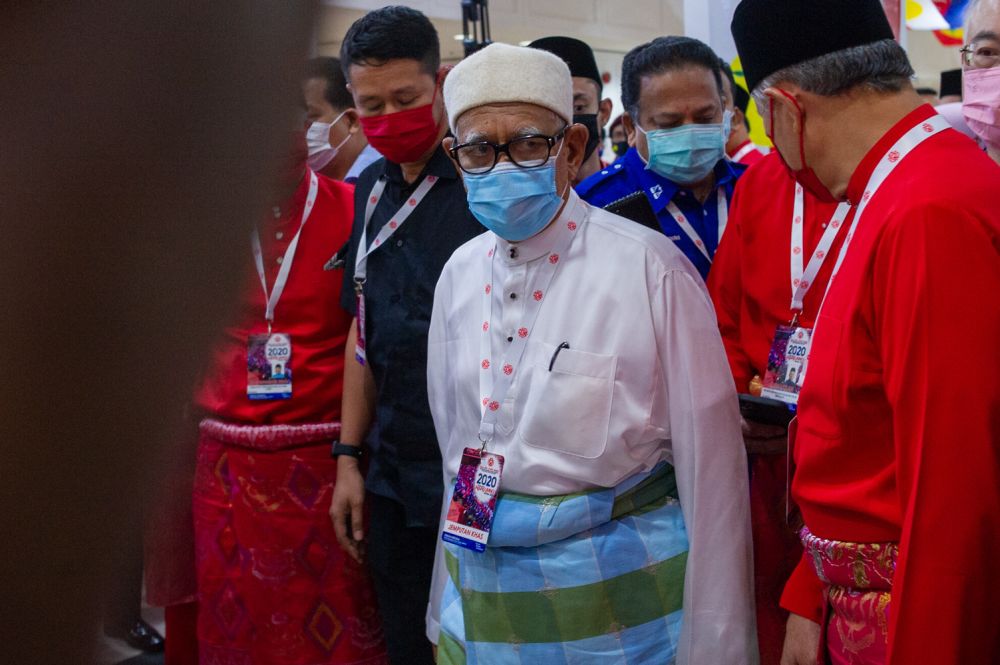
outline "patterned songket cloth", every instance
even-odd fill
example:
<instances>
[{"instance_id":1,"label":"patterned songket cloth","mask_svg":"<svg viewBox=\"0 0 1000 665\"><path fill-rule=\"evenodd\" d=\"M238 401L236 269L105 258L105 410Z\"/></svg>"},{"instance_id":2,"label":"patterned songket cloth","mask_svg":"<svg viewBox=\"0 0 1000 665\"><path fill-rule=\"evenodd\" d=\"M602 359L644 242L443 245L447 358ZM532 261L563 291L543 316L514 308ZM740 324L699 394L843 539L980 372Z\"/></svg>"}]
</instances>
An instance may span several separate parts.
<instances>
[{"instance_id":1,"label":"patterned songket cloth","mask_svg":"<svg viewBox=\"0 0 1000 665\"><path fill-rule=\"evenodd\" d=\"M651 472L631 479L614 488L562 496L542 497L506 493L500 496L487 549L483 554L445 543L445 555L449 576L442 601L439 664L573 663L581 665L674 663L681 625L683 589L688 543L672 468L663 463Z\"/></svg>"},{"instance_id":2,"label":"patterned songket cloth","mask_svg":"<svg viewBox=\"0 0 1000 665\"><path fill-rule=\"evenodd\" d=\"M893 543L863 544L821 539L803 527L801 537L806 553L813 561L817 575L826 585L827 592L825 641L828 661L833 665L882 665L886 662L891 591L898 551L897 545Z\"/></svg>"},{"instance_id":3,"label":"patterned songket cloth","mask_svg":"<svg viewBox=\"0 0 1000 665\"><path fill-rule=\"evenodd\" d=\"M375 600L366 569L345 554L337 544L328 513L337 464L329 455L329 441L339 435L339 424L248 426L208 419L201 423L194 493L195 531L199 605L198 631L201 665L315 665L324 664L387 665Z\"/></svg>"}]
</instances>

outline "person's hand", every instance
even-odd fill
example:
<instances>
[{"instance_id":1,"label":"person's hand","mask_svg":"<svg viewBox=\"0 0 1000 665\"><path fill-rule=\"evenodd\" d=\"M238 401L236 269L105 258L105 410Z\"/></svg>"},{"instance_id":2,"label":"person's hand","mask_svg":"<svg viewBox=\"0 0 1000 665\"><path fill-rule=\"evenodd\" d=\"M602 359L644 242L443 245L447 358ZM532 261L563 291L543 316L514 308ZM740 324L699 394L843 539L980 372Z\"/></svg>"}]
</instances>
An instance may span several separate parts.
<instances>
[{"instance_id":1,"label":"person's hand","mask_svg":"<svg viewBox=\"0 0 1000 665\"><path fill-rule=\"evenodd\" d=\"M821 626L810 619L791 613L787 622L785 637L780 665L820 665L818 654L821 631Z\"/></svg>"},{"instance_id":2,"label":"person's hand","mask_svg":"<svg viewBox=\"0 0 1000 665\"><path fill-rule=\"evenodd\" d=\"M359 468L357 460L348 456L340 456L337 461L337 477L334 488L330 511L330 515L338 542L345 551L358 562L362 562L364 556L363 541L364 537L363 524L364 491L364 480Z\"/></svg>"},{"instance_id":3,"label":"person's hand","mask_svg":"<svg viewBox=\"0 0 1000 665\"><path fill-rule=\"evenodd\" d=\"M438 659L438 647L435 643L435 645L432 645L433 658L435 662L436 663Z\"/></svg>"},{"instance_id":4,"label":"person's hand","mask_svg":"<svg viewBox=\"0 0 1000 665\"><path fill-rule=\"evenodd\" d=\"M742 431L747 452L751 454L766 455L784 454L787 450L787 428L785 427L754 422L741 418Z\"/></svg>"}]
</instances>

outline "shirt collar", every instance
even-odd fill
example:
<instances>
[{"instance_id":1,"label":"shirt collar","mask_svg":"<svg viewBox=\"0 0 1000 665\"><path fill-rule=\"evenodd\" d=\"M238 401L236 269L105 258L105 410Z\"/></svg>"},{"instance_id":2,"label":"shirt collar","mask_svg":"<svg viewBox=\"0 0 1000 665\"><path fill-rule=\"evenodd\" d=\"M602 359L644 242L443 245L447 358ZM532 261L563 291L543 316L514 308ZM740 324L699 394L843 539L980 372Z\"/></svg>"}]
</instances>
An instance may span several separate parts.
<instances>
[{"instance_id":1,"label":"shirt collar","mask_svg":"<svg viewBox=\"0 0 1000 665\"><path fill-rule=\"evenodd\" d=\"M625 154L626 164L625 168L636 174L639 184L646 193L654 212L659 214L676 195L679 191L686 188L658 174L654 171L646 168L646 164L636 149L631 149ZM713 168L716 182L715 187L721 186L728 187L739 175L745 167L736 164L724 158L719 160Z\"/></svg>"},{"instance_id":2,"label":"shirt collar","mask_svg":"<svg viewBox=\"0 0 1000 665\"><path fill-rule=\"evenodd\" d=\"M556 218L547 227L537 234L525 240L518 242L511 242L497 236L497 252L502 261L509 266L514 266L536 260L552 251L562 222L574 221L580 223L582 216L582 201L574 190L570 187L569 195Z\"/></svg>"},{"instance_id":3,"label":"shirt collar","mask_svg":"<svg viewBox=\"0 0 1000 665\"><path fill-rule=\"evenodd\" d=\"M898 140L918 123L931 117L937 113L930 104L924 104L910 112L899 121L872 147L861 161L849 180L846 195L847 201L853 205L859 203L873 172L886 153Z\"/></svg>"},{"instance_id":4,"label":"shirt collar","mask_svg":"<svg viewBox=\"0 0 1000 665\"><path fill-rule=\"evenodd\" d=\"M390 181L404 188L416 186L426 175L434 175L440 178L455 179L459 177L454 164L441 145L438 146L419 176L413 183L407 183L403 177L400 165L386 159L383 168L383 175Z\"/></svg>"}]
</instances>

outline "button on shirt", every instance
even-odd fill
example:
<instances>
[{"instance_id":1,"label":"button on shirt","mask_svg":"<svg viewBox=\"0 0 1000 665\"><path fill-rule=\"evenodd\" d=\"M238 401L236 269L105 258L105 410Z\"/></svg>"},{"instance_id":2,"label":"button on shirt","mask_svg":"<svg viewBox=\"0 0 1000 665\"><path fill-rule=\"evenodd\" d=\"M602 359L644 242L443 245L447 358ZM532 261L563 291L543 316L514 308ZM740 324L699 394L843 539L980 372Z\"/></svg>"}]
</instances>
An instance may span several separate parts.
<instances>
[{"instance_id":1,"label":"button on shirt","mask_svg":"<svg viewBox=\"0 0 1000 665\"><path fill-rule=\"evenodd\" d=\"M674 464L690 547L685 592L685 631L690 630L703 662L742 663L753 634L746 465L736 397L710 299L703 282L675 246L658 233L586 204L574 192L555 222L537 236L513 246L490 232L462 246L447 264L437 288L429 344L428 380L431 406L443 456L446 487L457 474L463 448L477 443L481 417L480 372L497 370L513 336L527 336L524 356L513 369L514 381L497 414L495 437L487 448L506 457L501 490L546 497L613 485L667 460ZM539 293L535 277L550 258L559 225L577 223L578 230L546 292ZM492 280L491 362L487 371L479 348L484 329L482 299L489 276L486 266L495 243L497 250ZM542 305L536 322L525 321L526 302L541 297Z\"/></svg>"},{"instance_id":2,"label":"button on shirt","mask_svg":"<svg viewBox=\"0 0 1000 665\"><path fill-rule=\"evenodd\" d=\"M469 212L465 191L456 170L443 149L438 148L415 183L406 184L399 165L381 159L363 172L356 185L354 226L347 255L341 303L348 312L356 316L353 276L367 198L379 176L388 179L385 191L373 214L367 237L371 241L411 195L425 174L440 178L389 241L368 257L365 291L366 319L366 354L377 388L374 424L366 440L371 455L366 482L367 490L402 503L410 526L436 526L442 490L439 451L427 400L427 335L435 286L445 263L457 247L485 230Z\"/></svg>"},{"instance_id":3,"label":"button on shirt","mask_svg":"<svg viewBox=\"0 0 1000 665\"><path fill-rule=\"evenodd\" d=\"M719 161L714 168L716 184L704 203L699 202L690 190L667 179L649 169L633 146L619 161L587 178L576 187L577 193L591 205L602 208L637 191L644 191L664 233L674 242L694 265L703 279L707 277L711 264L694 243L682 230L667 208L668 202L673 201L685 216L704 243L709 256L713 256L720 240L718 230L718 188L722 187L728 202L732 197L737 180L747 167L724 159Z\"/></svg>"}]
</instances>

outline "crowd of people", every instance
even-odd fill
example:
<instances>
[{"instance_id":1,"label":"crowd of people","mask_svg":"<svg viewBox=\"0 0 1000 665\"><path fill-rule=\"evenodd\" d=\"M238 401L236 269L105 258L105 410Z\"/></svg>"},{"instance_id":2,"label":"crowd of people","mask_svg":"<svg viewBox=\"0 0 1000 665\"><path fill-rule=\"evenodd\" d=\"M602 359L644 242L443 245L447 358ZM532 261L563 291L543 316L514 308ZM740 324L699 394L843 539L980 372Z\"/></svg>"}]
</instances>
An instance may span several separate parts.
<instances>
[{"instance_id":1,"label":"crowd of people","mask_svg":"<svg viewBox=\"0 0 1000 665\"><path fill-rule=\"evenodd\" d=\"M442 66L437 32L422 12L396 5L366 13L345 34L339 58L316 58L303 72L300 98L288 100L293 148L276 169L284 187L247 242L244 286L191 404L191 423L198 436L186 482L175 482L147 569L147 597L165 608L167 665L678 663L682 665L974 664L1000 663L1000 625L989 608L1000 583L1000 350L1000 1L972 0L962 54L964 136L919 96L908 59L877 0L742 0L731 25L747 86L708 45L689 37L661 36L628 52L620 74L624 114L614 120L592 49L579 39L552 35L523 46L490 43L452 67ZM762 115L773 150L753 144L747 119L750 104ZM606 135L615 160L602 162Z\"/></svg>"}]
</instances>

